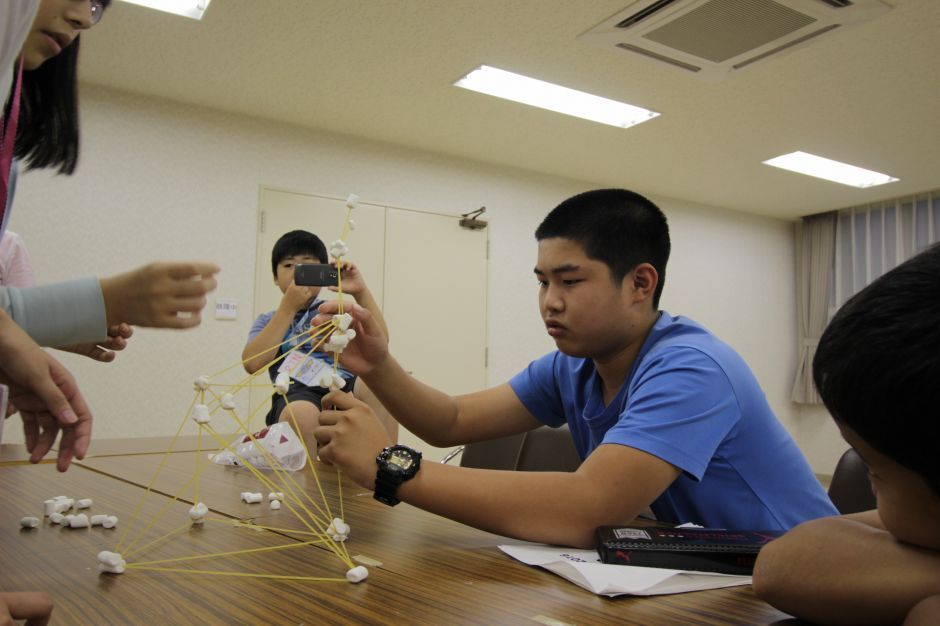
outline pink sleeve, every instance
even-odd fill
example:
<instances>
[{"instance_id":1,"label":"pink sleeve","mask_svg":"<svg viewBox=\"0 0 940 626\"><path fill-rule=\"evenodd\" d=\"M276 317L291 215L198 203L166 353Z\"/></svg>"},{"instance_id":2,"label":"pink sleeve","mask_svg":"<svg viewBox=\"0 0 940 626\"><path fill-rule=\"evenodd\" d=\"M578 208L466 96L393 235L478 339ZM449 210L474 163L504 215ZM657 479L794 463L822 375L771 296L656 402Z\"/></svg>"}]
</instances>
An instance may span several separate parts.
<instances>
[{"instance_id":1,"label":"pink sleeve","mask_svg":"<svg viewBox=\"0 0 940 626\"><path fill-rule=\"evenodd\" d=\"M21 287L30 287L35 285L35 281L25 242L18 234L7 231L0 242L0 284L8 286Z\"/></svg>"}]
</instances>

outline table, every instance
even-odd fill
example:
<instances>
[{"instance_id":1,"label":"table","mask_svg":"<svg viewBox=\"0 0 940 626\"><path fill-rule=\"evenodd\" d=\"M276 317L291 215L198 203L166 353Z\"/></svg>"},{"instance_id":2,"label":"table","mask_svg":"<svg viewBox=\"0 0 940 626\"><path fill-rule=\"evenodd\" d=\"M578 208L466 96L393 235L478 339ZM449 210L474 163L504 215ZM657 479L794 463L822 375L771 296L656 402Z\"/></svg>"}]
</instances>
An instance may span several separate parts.
<instances>
[{"instance_id":1,"label":"table","mask_svg":"<svg viewBox=\"0 0 940 626\"><path fill-rule=\"evenodd\" d=\"M52 464L0 466L5 505L0 513L0 541L5 553L0 589L44 589L56 596L53 624L132 624L158 620L165 624L386 624L392 622L415 624L770 624L788 617L755 598L749 587L642 598L596 596L546 571L519 563L494 547L506 539L468 527L403 504L391 509L373 500L370 492L344 482L344 516L352 529L347 545L350 554L382 563L369 568L369 579L360 584L225 577L133 570L119 576L96 574L96 552L113 547L162 459L165 466L140 511L147 518L166 506L167 514L152 530L162 534L179 525L191 505L192 488L183 491L175 503L172 497L193 473L198 452L184 451L167 454L119 454L89 458L60 475ZM242 490L263 491L248 470L211 465L203 468L199 493L218 519L244 520L285 530L251 530L216 524L193 528L171 541L147 551L146 559L280 545L301 539L302 524L286 510L271 511L266 503L250 505L239 501ZM323 547L310 546L247 557L214 560L213 570L342 577L347 567ZM19 530L18 519L25 515L41 515L42 500L59 495L94 498L93 512L115 513L122 519L117 529L63 529L45 522L35 530ZM333 513L338 512L337 477L328 467L317 464L318 475ZM298 483L308 488L315 484L310 470L296 474Z\"/></svg>"}]
</instances>

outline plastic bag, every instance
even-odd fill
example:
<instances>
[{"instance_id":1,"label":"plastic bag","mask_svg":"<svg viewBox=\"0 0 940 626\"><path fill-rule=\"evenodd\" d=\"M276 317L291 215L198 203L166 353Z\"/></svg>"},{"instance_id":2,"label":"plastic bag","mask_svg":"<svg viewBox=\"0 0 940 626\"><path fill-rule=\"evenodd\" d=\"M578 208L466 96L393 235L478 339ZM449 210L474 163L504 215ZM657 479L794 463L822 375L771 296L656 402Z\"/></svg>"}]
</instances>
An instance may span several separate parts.
<instances>
[{"instance_id":1,"label":"plastic bag","mask_svg":"<svg viewBox=\"0 0 940 626\"><path fill-rule=\"evenodd\" d=\"M258 469L272 469L268 459L257 445L261 446L287 471L298 471L306 465L307 455L302 443L287 422L280 422L253 434L254 442L247 436L237 438L228 448L209 457L213 462L224 465L243 465L242 459Z\"/></svg>"}]
</instances>

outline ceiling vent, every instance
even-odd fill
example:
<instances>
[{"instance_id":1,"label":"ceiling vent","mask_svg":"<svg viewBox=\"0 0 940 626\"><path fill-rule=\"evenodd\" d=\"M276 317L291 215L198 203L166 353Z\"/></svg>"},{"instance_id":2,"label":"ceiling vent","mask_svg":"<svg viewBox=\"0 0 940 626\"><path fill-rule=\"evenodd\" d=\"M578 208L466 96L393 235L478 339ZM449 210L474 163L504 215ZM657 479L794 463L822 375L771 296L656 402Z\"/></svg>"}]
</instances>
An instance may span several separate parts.
<instances>
[{"instance_id":1,"label":"ceiling vent","mask_svg":"<svg viewBox=\"0 0 940 626\"><path fill-rule=\"evenodd\" d=\"M812 42L825 34L872 19L893 8L883 0L636 0L623 10L580 36L585 41L655 60L713 82L764 59Z\"/></svg>"}]
</instances>

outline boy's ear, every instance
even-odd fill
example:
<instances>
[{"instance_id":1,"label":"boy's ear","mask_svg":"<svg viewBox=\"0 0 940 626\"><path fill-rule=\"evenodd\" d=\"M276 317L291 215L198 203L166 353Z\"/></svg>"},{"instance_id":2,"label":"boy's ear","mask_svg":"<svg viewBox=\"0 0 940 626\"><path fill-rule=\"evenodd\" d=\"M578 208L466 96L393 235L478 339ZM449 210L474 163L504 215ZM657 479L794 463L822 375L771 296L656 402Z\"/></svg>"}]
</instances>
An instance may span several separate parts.
<instances>
[{"instance_id":1,"label":"boy's ear","mask_svg":"<svg viewBox=\"0 0 940 626\"><path fill-rule=\"evenodd\" d=\"M632 289L637 296L637 300L647 299L652 299L658 284L659 277L656 269L650 263L641 263L629 274L624 278L632 282Z\"/></svg>"}]
</instances>

